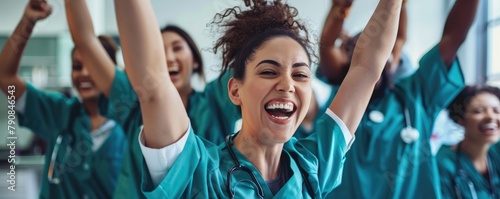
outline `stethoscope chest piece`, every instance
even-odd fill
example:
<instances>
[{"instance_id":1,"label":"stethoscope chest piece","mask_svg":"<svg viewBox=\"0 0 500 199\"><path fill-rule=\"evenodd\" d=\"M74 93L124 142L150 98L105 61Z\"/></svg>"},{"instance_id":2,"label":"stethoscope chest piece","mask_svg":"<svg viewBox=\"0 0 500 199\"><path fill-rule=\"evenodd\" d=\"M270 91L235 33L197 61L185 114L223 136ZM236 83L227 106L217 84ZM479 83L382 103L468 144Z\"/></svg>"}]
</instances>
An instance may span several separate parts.
<instances>
[{"instance_id":1,"label":"stethoscope chest piece","mask_svg":"<svg viewBox=\"0 0 500 199\"><path fill-rule=\"evenodd\" d=\"M406 126L408 127L403 128L401 132L401 137L404 142L410 144L408 143L412 143L419 139L420 135L419 131L416 129L410 126Z\"/></svg>"},{"instance_id":2,"label":"stethoscope chest piece","mask_svg":"<svg viewBox=\"0 0 500 199\"><path fill-rule=\"evenodd\" d=\"M372 121L376 123L382 123L384 120L384 114L382 112L375 110L374 110L369 113L369 119Z\"/></svg>"}]
</instances>

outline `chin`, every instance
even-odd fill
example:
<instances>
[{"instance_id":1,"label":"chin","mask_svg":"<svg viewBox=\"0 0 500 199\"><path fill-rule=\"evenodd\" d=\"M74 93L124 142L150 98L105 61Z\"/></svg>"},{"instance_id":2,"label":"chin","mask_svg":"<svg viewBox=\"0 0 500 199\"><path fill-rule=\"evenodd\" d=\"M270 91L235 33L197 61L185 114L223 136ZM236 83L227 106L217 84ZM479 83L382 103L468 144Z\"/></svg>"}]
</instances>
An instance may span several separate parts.
<instances>
[{"instance_id":1,"label":"chin","mask_svg":"<svg viewBox=\"0 0 500 199\"><path fill-rule=\"evenodd\" d=\"M288 142L293 136L295 133L297 129L298 128L292 128L294 129L289 129L285 131L280 131L279 133L275 134L276 136L274 137L277 142L282 143Z\"/></svg>"},{"instance_id":2,"label":"chin","mask_svg":"<svg viewBox=\"0 0 500 199\"><path fill-rule=\"evenodd\" d=\"M92 100L99 99L100 93L101 92L95 91L87 91L85 92L80 92L79 95L80 97L83 101L88 100Z\"/></svg>"},{"instance_id":3,"label":"chin","mask_svg":"<svg viewBox=\"0 0 500 199\"><path fill-rule=\"evenodd\" d=\"M287 142L291 139L292 135L275 135L277 136L273 136L272 140L276 143L282 144Z\"/></svg>"}]
</instances>

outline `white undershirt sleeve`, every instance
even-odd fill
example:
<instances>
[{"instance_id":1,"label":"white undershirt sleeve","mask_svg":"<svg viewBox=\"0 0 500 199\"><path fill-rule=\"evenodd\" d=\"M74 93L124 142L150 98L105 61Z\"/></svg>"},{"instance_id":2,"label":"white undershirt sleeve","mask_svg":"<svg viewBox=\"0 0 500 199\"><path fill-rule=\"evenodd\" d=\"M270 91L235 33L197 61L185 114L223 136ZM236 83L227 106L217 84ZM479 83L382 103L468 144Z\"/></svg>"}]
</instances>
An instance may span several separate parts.
<instances>
[{"instance_id":1,"label":"white undershirt sleeve","mask_svg":"<svg viewBox=\"0 0 500 199\"><path fill-rule=\"evenodd\" d=\"M340 127L346 142L346 151L349 150L355 139L355 138L351 133L343 121L333 112L328 108L326 111L326 114L334 120Z\"/></svg>"},{"instance_id":2,"label":"white undershirt sleeve","mask_svg":"<svg viewBox=\"0 0 500 199\"><path fill-rule=\"evenodd\" d=\"M152 181L155 187L159 185L170 169L173 165L180 154L184 148L186 142L191 130L191 124L186 133L176 142L170 145L160 149L156 149L147 147L144 142L143 135L143 129L141 126L141 132L139 135L139 140L140 146L150 174Z\"/></svg>"}]
</instances>

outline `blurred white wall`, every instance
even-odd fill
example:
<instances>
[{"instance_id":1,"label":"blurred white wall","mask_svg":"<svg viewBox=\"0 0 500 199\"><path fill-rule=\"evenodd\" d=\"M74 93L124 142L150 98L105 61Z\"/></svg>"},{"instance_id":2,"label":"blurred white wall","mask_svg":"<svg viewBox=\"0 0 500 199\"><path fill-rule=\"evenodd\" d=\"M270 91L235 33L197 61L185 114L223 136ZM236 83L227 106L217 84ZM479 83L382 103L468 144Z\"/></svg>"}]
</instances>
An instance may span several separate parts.
<instances>
[{"instance_id":1,"label":"blurred white wall","mask_svg":"<svg viewBox=\"0 0 500 199\"><path fill-rule=\"evenodd\" d=\"M167 24L176 24L187 30L193 37L201 49L205 63L208 80L214 79L220 66L220 59L211 53L211 47L216 39L217 33L211 31L207 24L212 20L215 13L232 6L241 5L242 0L151 0L158 20L159 28ZM407 5L408 11L408 40L404 50L409 54L416 65L420 57L439 41L448 11L454 1L447 0L443 1L427 0L410 0ZM331 0L289 0L290 4L298 8L300 15L307 24L315 38L319 37L322 25L331 4ZM117 34L116 20L113 6L114 0L88 0L96 27L96 31L100 33ZM68 40L63 0L49 0L54 9L53 15L36 26L35 35L62 35ZM0 0L0 34L9 35L15 27L22 13L27 0ZM363 29L374 10L378 0L355 0L351 13L344 27L353 35ZM477 77L475 70L477 63L475 54L469 52L476 52L475 39L469 39L459 53L468 84L476 81ZM476 34L473 29L469 38L475 38ZM60 42L69 46L71 42ZM61 49L66 50L72 46Z\"/></svg>"}]
</instances>

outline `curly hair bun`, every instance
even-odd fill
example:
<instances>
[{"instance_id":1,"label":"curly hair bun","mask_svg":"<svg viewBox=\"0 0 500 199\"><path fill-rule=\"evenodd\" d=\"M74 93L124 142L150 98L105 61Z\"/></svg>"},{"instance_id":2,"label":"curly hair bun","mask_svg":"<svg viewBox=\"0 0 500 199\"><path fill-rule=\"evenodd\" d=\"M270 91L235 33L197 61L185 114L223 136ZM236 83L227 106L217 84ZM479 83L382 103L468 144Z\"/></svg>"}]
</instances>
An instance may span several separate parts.
<instances>
[{"instance_id":1,"label":"curly hair bun","mask_svg":"<svg viewBox=\"0 0 500 199\"><path fill-rule=\"evenodd\" d=\"M308 37L308 33L304 25L299 21L295 19L298 15L298 11L296 8L284 3L280 0L276 0L271 2L263 0L244 0L245 6L249 8L243 12L239 6L227 9L221 13L216 14L211 25L217 25L224 30L223 36L218 39L214 47L214 53L221 49L223 57L223 72L227 69L232 61L234 61L243 47L248 46L247 43L259 34L274 30L278 30L291 33L299 43L306 47L308 51L313 52Z\"/></svg>"}]
</instances>

